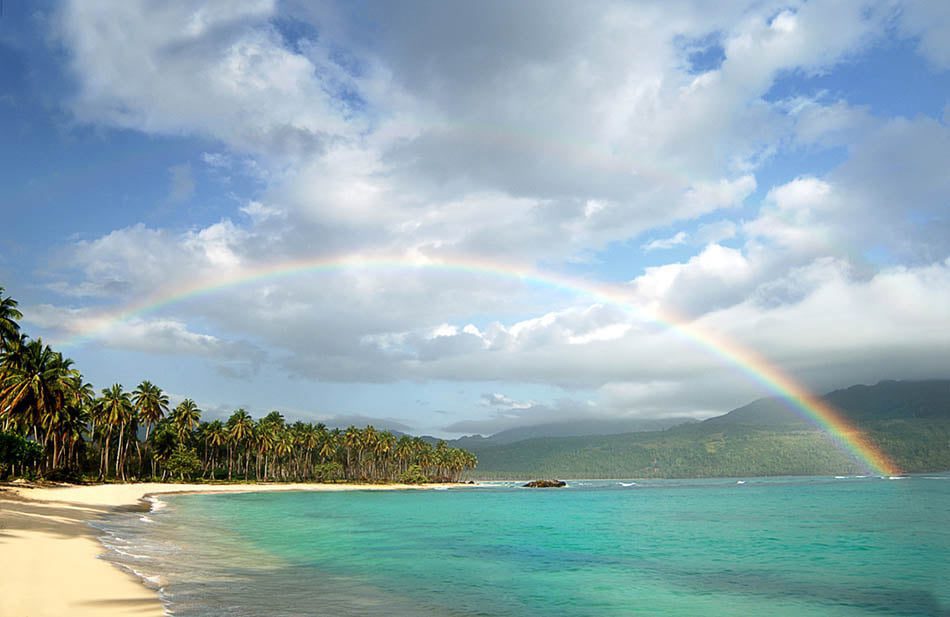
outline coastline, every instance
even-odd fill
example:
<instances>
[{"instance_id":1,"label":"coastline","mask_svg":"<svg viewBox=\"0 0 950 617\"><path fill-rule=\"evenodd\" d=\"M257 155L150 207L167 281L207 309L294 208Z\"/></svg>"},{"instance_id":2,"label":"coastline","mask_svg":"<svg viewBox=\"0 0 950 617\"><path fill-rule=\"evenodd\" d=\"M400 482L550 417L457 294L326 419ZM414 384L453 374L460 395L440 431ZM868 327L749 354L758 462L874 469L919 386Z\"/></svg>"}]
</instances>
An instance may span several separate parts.
<instances>
[{"instance_id":1,"label":"coastline","mask_svg":"<svg viewBox=\"0 0 950 617\"><path fill-rule=\"evenodd\" d=\"M134 614L144 617L163 617L165 613L157 592L146 586L141 579L100 557L107 550L99 541L99 533L90 523L118 510L140 505L149 495L187 493L234 493L285 491L421 490L465 486L456 484L403 485L315 484L300 483L280 484L186 484L131 483L37 488L12 486L0 487L0 551L3 555L4 574L0 579L0 615L15 617L104 617Z\"/></svg>"}]
</instances>

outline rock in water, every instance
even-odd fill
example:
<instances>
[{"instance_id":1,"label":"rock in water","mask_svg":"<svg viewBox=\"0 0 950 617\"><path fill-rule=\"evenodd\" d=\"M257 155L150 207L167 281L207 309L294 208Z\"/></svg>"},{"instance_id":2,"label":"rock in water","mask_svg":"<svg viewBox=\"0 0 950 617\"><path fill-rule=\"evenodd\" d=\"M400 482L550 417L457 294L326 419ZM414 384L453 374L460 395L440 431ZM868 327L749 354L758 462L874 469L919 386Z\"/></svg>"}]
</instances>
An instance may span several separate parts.
<instances>
[{"instance_id":1,"label":"rock in water","mask_svg":"<svg viewBox=\"0 0 950 617\"><path fill-rule=\"evenodd\" d=\"M522 487L531 488L558 488L567 486L566 482L558 480L537 480L526 483Z\"/></svg>"}]
</instances>

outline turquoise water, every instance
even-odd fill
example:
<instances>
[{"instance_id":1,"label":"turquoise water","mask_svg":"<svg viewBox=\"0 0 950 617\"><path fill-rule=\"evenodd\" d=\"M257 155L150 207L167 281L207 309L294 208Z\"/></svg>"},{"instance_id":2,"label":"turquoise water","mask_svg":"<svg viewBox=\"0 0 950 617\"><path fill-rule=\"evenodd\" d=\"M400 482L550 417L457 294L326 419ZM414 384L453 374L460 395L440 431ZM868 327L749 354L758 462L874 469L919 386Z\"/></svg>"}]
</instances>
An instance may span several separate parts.
<instances>
[{"instance_id":1,"label":"turquoise water","mask_svg":"<svg viewBox=\"0 0 950 617\"><path fill-rule=\"evenodd\" d=\"M151 513L117 516L106 524L115 560L150 578L177 616L405 615L498 616L726 615L823 616L891 615L950 616L950 475L891 480L876 478L801 478L623 483L616 481L573 481L567 490L534 490L500 486L442 491L186 495L163 498L168 506Z\"/></svg>"}]
</instances>

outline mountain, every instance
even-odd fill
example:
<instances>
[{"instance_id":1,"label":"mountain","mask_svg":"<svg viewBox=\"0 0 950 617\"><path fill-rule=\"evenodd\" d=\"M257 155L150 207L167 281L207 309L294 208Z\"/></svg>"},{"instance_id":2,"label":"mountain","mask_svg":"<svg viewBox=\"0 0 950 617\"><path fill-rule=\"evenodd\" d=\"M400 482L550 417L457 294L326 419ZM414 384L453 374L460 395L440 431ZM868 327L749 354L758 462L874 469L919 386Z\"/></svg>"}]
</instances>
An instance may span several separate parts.
<instances>
[{"instance_id":1,"label":"mountain","mask_svg":"<svg viewBox=\"0 0 950 617\"><path fill-rule=\"evenodd\" d=\"M581 421L568 421L513 428L496 433L488 437L477 435L462 437L450 443L455 447L482 447L509 444L529 439L551 437L571 437L597 435L609 435L636 432L646 432L663 430L681 424L695 422L692 418L674 417L676 418L646 419L597 419Z\"/></svg>"},{"instance_id":2,"label":"mountain","mask_svg":"<svg viewBox=\"0 0 950 617\"><path fill-rule=\"evenodd\" d=\"M563 437L555 436L536 437L508 443L493 442L491 438L471 439L463 447L475 451L480 463L472 475L482 478L521 478L538 476L579 477L692 477L861 473L862 469L823 432L794 412L782 398L764 398L706 421L678 425L661 431ZM950 379L912 382L884 381L872 386L860 385L832 392L822 397L859 428L906 472L950 469Z\"/></svg>"},{"instance_id":3,"label":"mountain","mask_svg":"<svg viewBox=\"0 0 950 617\"><path fill-rule=\"evenodd\" d=\"M950 414L950 380L930 380L926 381L883 381L873 386L857 385L826 394L822 398L853 421L860 422L898 418L947 418ZM722 415L703 421L708 425L720 426L740 424L760 426L806 426L810 423L795 412L785 399L774 397L761 399Z\"/></svg>"}]
</instances>

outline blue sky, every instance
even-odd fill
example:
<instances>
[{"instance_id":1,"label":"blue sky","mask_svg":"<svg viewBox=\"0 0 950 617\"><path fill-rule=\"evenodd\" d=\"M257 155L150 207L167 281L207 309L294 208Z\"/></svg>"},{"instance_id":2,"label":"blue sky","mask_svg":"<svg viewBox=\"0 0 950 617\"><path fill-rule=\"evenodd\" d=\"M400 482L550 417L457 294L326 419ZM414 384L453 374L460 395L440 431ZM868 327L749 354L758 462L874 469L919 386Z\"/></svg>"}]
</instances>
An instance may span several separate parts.
<instances>
[{"instance_id":1,"label":"blue sky","mask_svg":"<svg viewBox=\"0 0 950 617\"><path fill-rule=\"evenodd\" d=\"M346 268L234 285L116 321L103 319L149 298L290 261L361 255L404 262L480 260L606 284L646 311L676 312L702 330L751 348L816 391L885 378L945 377L950 364L950 223L950 8L943 2L733 2L713 8L703 3L533 3L435 4L254 2L250 3L31 3L7 0L0 23L0 204L6 229L0 236L0 283L25 309L24 330L60 345L97 387L151 379L177 398L194 397L211 418L243 406L258 414L277 408L293 418L364 422L447 436L569 419L711 415L767 393L737 370L670 331L582 293L555 292L514 278L455 271Z\"/></svg>"}]
</instances>

